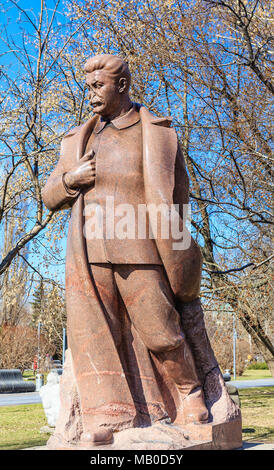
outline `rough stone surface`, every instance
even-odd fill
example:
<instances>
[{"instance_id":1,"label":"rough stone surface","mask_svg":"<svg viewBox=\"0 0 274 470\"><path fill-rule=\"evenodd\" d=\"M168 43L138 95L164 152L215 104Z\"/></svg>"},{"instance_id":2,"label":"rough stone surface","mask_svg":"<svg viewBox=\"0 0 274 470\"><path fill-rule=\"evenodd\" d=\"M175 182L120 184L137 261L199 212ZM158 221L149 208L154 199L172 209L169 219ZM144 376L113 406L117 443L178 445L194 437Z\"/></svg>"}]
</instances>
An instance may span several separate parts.
<instances>
[{"instance_id":1,"label":"rough stone surface","mask_svg":"<svg viewBox=\"0 0 274 470\"><path fill-rule=\"evenodd\" d=\"M60 381L60 409L56 423L55 434L62 434L65 441L71 442L78 441L80 438L83 430L82 428L81 411L78 394L77 395L76 384L72 368L71 352L68 348L65 355L65 362L62 375ZM50 445L51 437L47 445Z\"/></svg>"},{"instance_id":2,"label":"rough stone surface","mask_svg":"<svg viewBox=\"0 0 274 470\"><path fill-rule=\"evenodd\" d=\"M54 450L94 449L117 450L164 450L187 449L192 450L197 449L233 449L241 447L242 443L241 432L242 428L241 419L238 415L234 418L235 407L228 394L225 386L216 372L210 379L211 389L211 399L216 387L225 394L220 398L221 402L217 407L213 406L216 419L214 423L198 425L174 426L169 419L159 421L147 427L131 427L114 433L114 444L100 447L86 447L80 444L81 435L83 431L79 398L72 368L71 353L69 348L66 352L65 368L61 379L60 398L62 404L54 433L48 441L47 448ZM224 406L226 413L221 414L219 409ZM227 413L230 409L228 403L232 410L230 419ZM224 416L224 420L220 423L220 417Z\"/></svg>"},{"instance_id":3,"label":"rough stone surface","mask_svg":"<svg viewBox=\"0 0 274 470\"><path fill-rule=\"evenodd\" d=\"M236 404L239 408L241 407L241 403L239 393L237 387L233 385L226 382L225 384L228 392L231 398Z\"/></svg>"},{"instance_id":4,"label":"rough stone surface","mask_svg":"<svg viewBox=\"0 0 274 470\"><path fill-rule=\"evenodd\" d=\"M114 434L114 444L96 447L88 446L80 446L76 441L74 445L65 441L61 435L56 434L49 440L48 449L72 450L81 448L83 450L179 450L226 450L239 448L242 444L241 435L241 422L235 420L230 422L217 425L207 424L196 425L176 426L165 421L153 424L152 426L145 428L133 428L118 432Z\"/></svg>"}]
</instances>

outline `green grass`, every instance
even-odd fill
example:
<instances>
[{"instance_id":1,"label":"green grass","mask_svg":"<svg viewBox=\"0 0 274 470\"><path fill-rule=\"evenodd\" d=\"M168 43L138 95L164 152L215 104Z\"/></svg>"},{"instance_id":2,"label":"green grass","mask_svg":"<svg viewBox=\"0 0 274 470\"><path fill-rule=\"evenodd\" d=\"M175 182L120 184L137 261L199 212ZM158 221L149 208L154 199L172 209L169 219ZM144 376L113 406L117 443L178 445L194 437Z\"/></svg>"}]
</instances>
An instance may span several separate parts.
<instances>
[{"instance_id":1,"label":"green grass","mask_svg":"<svg viewBox=\"0 0 274 470\"><path fill-rule=\"evenodd\" d=\"M24 405L4 407L0 407L0 450L14 450L37 446L45 445L50 435L48 434L40 434L40 427L47 425L46 419L42 404L32 404L30 405Z\"/></svg>"},{"instance_id":2,"label":"green grass","mask_svg":"<svg viewBox=\"0 0 274 470\"><path fill-rule=\"evenodd\" d=\"M40 427L47 425L47 423L42 404L34 404L32 405L24 405L4 407L0 407L0 450L13 450L45 445L50 435L40 433ZM252 388L239 390L241 404L243 427L243 441L249 441L254 440L266 442L274 442L274 387L265 387L263 388Z\"/></svg>"},{"instance_id":3,"label":"green grass","mask_svg":"<svg viewBox=\"0 0 274 470\"><path fill-rule=\"evenodd\" d=\"M24 371L23 375L23 379L26 380L31 380L35 381L35 375L33 371L31 370L27 370L29 371Z\"/></svg>"},{"instance_id":4,"label":"green grass","mask_svg":"<svg viewBox=\"0 0 274 470\"><path fill-rule=\"evenodd\" d=\"M274 442L274 387L265 387L263 388L258 388L240 389L239 392L241 403L242 416L243 436L243 441L254 440L266 442Z\"/></svg>"},{"instance_id":5,"label":"green grass","mask_svg":"<svg viewBox=\"0 0 274 470\"><path fill-rule=\"evenodd\" d=\"M272 377L270 371L266 369L264 370L245 370L243 374L240 376L236 376L236 380L250 380L259 379L270 378ZM233 374L231 378L233 381Z\"/></svg>"},{"instance_id":6,"label":"green grass","mask_svg":"<svg viewBox=\"0 0 274 470\"><path fill-rule=\"evenodd\" d=\"M33 371L25 371L23 374L23 379L26 381L31 381L35 382L36 380L36 374L33 373ZM48 372L46 372L42 374L44 382L43 381L44 385L48 382L47 381Z\"/></svg>"}]
</instances>

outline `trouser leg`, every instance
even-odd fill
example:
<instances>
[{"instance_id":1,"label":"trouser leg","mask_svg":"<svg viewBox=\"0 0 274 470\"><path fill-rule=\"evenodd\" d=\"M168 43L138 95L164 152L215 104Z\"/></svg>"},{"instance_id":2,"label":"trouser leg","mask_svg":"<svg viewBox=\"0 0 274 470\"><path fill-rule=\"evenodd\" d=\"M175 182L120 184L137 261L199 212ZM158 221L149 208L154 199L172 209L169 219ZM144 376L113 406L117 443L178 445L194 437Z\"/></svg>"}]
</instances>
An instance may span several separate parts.
<instances>
[{"instance_id":1,"label":"trouser leg","mask_svg":"<svg viewBox=\"0 0 274 470\"><path fill-rule=\"evenodd\" d=\"M119 264L113 265L114 276L116 284L127 310L130 319L146 347L156 353L176 348L183 342L184 338L181 328L179 315L174 305L169 287L163 276L163 267L156 265L136 265Z\"/></svg>"},{"instance_id":2,"label":"trouser leg","mask_svg":"<svg viewBox=\"0 0 274 470\"><path fill-rule=\"evenodd\" d=\"M92 354L92 348L90 348L88 342L92 341L92 335L88 333L90 331L88 322L86 322L86 331L81 334L78 338L78 342L82 337L82 343L78 345L78 349L83 350L82 360L85 364L78 378L78 387L81 404L83 432L81 436L81 444L84 446L88 444L99 445L107 444L112 442L112 431L106 427L102 426L102 418L101 414L95 414L89 409L90 405L90 394L95 393L90 386L92 382L88 377L91 371L99 374L94 376L94 380L101 381L104 379L100 375L100 370L97 371ZM117 289L115 283L111 266L104 264L95 264L90 266L91 272L96 288L96 293L98 300L101 305L102 314L106 319L116 347L120 344L121 338L121 327L119 319L119 314L117 294ZM102 394L107 393L110 397L112 390L103 390ZM90 298L90 307L92 311L92 298ZM104 335L102 331L102 340ZM104 349L101 354L104 354ZM108 417L105 421L108 422ZM104 343L102 342L102 348Z\"/></svg>"},{"instance_id":3,"label":"trouser leg","mask_svg":"<svg viewBox=\"0 0 274 470\"><path fill-rule=\"evenodd\" d=\"M182 400L186 400L184 408L177 422L204 421L209 417L205 406L200 382L198 378L193 357L181 329L180 318L174 304L173 295L162 267L157 265L114 265L114 276L119 290L127 309L130 318L144 343L162 362L168 374L175 382Z\"/></svg>"},{"instance_id":4,"label":"trouser leg","mask_svg":"<svg viewBox=\"0 0 274 470\"><path fill-rule=\"evenodd\" d=\"M106 318L108 323L114 340L117 347L121 344L121 321L119 311L119 302L117 288L115 278L114 280L113 268L111 264L103 263L92 263L91 266L93 276L96 287L98 291L98 296L100 301Z\"/></svg>"}]
</instances>

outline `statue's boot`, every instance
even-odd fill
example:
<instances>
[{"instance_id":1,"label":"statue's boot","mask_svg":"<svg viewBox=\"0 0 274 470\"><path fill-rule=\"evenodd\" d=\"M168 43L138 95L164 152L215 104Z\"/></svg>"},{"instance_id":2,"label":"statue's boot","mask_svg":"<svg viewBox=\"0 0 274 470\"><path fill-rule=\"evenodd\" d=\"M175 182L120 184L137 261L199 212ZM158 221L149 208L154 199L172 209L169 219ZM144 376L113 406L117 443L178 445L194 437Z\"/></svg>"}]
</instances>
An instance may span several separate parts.
<instances>
[{"instance_id":1,"label":"statue's boot","mask_svg":"<svg viewBox=\"0 0 274 470\"><path fill-rule=\"evenodd\" d=\"M113 434L112 430L108 429L103 429L98 428L98 430L94 429L94 431L87 431L81 434L80 446L83 447L90 447L94 446L107 445L113 443Z\"/></svg>"},{"instance_id":2,"label":"statue's boot","mask_svg":"<svg viewBox=\"0 0 274 470\"><path fill-rule=\"evenodd\" d=\"M178 348L169 351L161 352L161 358L162 362L168 375L175 383L179 392L181 403L177 410L177 415L173 424L183 425L190 423L204 423L208 422L208 411L205 404L203 392L196 370L194 360L190 349L185 340L184 340Z\"/></svg>"}]
</instances>

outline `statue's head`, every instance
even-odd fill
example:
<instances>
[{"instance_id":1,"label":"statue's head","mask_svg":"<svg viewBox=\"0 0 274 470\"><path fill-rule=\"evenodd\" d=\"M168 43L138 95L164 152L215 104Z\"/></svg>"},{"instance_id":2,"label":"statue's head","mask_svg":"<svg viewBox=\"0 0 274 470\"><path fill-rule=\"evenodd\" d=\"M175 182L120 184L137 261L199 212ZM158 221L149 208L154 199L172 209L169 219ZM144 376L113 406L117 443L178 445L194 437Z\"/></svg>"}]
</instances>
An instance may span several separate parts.
<instances>
[{"instance_id":1,"label":"statue's head","mask_svg":"<svg viewBox=\"0 0 274 470\"><path fill-rule=\"evenodd\" d=\"M87 74L86 81L89 92L89 99L95 113L105 117L115 116L123 104L124 103L129 100L129 92L131 77L128 66L124 60L117 56L106 54L94 56L87 60L84 69Z\"/></svg>"}]
</instances>

